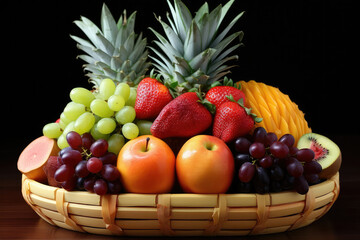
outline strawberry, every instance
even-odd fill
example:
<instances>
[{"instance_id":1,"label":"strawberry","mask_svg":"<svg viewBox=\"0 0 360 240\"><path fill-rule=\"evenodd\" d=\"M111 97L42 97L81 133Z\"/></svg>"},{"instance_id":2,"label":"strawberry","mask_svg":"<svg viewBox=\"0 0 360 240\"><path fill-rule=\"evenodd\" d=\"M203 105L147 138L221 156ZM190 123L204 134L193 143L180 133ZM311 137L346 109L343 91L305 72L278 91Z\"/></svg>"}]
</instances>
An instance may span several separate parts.
<instances>
[{"instance_id":1,"label":"strawberry","mask_svg":"<svg viewBox=\"0 0 360 240\"><path fill-rule=\"evenodd\" d=\"M156 79L147 77L143 79L138 85L135 105L136 117L139 119L144 119L151 120L156 118L166 104L167 104L173 99L168 88Z\"/></svg>"},{"instance_id":2,"label":"strawberry","mask_svg":"<svg viewBox=\"0 0 360 240\"><path fill-rule=\"evenodd\" d=\"M176 137L188 137L196 135L203 132L211 126L212 120L212 116L208 109L199 101L201 101L197 93L193 92L187 92L177 97L164 107L158 116L153 123L151 127L151 132L154 136L159 138Z\"/></svg>"},{"instance_id":3,"label":"strawberry","mask_svg":"<svg viewBox=\"0 0 360 240\"><path fill-rule=\"evenodd\" d=\"M245 95L242 91L235 87L231 86L217 86L212 88L207 92L207 93L205 97L209 102L213 104L218 108L225 102L229 102L230 100L225 96L229 96L232 95L235 101L241 100L242 98L245 103Z\"/></svg>"},{"instance_id":4,"label":"strawberry","mask_svg":"<svg viewBox=\"0 0 360 240\"><path fill-rule=\"evenodd\" d=\"M256 122L261 122L262 119L255 116L255 114L251 113L251 109L244 107L243 103L243 99L239 99L237 103L231 95L228 102L224 102L216 111L213 124L213 135L221 139L225 142L230 142L238 137L248 134L253 127Z\"/></svg>"}]
</instances>

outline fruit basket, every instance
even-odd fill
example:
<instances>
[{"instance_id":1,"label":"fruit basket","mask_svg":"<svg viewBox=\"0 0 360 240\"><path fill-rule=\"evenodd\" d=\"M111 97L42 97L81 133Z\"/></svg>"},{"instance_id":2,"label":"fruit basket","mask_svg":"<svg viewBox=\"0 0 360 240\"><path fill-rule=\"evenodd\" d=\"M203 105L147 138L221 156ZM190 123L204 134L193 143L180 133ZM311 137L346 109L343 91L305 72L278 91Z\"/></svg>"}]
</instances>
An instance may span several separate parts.
<instances>
[{"instance_id":1,"label":"fruit basket","mask_svg":"<svg viewBox=\"0 0 360 240\"><path fill-rule=\"evenodd\" d=\"M101 196L87 192L71 191L45 185L29 179L23 175L22 184L22 193L25 200L41 218L53 225L71 230L96 234L134 236L196 236L211 235L228 236L264 234L288 231L308 225L320 218L329 210L338 197L340 188L339 183L339 172L330 179L310 187L307 195L301 195L292 191L266 194L136 194L128 193L116 195L105 195Z\"/></svg>"},{"instance_id":2,"label":"fruit basket","mask_svg":"<svg viewBox=\"0 0 360 240\"><path fill-rule=\"evenodd\" d=\"M136 11L127 18L125 10L117 23L104 3L101 15L101 29L85 17L75 23L90 40L70 35L78 43L77 47L87 54L78 57L86 62L84 69L94 86L90 89L79 87L73 88L69 94L70 99L57 121L46 124L43 129L43 135L32 141L19 156L18 169L23 175L21 191L25 200L41 218L53 225L75 231L107 235L144 236L231 236L264 234L288 231L305 226L322 217L331 207L339 195L339 170L341 163L341 152L337 145L324 136L312 132L301 110L288 96L275 87L254 81L233 81L226 76L232 67L226 63L239 57L231 52L242 45L243 31L227 34L244 12L239 13L224 29L219 28L233 0L210 11L207 3L203 4L193 17L183 2L174 0L174 6L168 1L173 21L168 15L170 26L157 17L164 30L166 37L149 27L159 41L154 41L161 51L147 45L146 38L134 32ZM148 49L153 51L152 63L147 61ZM154 68L146 75L151 63Z\"/></svg>"}]
</instances>

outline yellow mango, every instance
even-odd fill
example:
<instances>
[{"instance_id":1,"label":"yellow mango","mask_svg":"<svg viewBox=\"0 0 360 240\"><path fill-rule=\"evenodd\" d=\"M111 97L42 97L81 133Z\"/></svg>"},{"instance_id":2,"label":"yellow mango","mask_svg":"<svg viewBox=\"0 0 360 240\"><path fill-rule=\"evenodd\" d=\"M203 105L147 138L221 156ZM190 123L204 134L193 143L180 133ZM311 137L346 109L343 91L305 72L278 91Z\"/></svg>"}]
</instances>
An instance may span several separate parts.
<instances>
[{"instance_id":1,"label":"yellow mango","mask_svg":"<svg viewBox=\"0 0 360 240\"><path fill-rule=\"evenodd\" d=\"M296 103L292 102L289 96L281 92L279 89L272 86L257 82L252 80L247 82L243 81L240 81L242 87L241 89L244 93L246 97L248 107L252 107L252 112L264 120L260 123L256 123L256 126L264 127L268 132L274 132L279 137L285 134L289 133L293 135L296 142L303 134L311 132L311 127L310 129L307 122L305 119L305 114L301 111Z\"/></svg>"}]
</instances>

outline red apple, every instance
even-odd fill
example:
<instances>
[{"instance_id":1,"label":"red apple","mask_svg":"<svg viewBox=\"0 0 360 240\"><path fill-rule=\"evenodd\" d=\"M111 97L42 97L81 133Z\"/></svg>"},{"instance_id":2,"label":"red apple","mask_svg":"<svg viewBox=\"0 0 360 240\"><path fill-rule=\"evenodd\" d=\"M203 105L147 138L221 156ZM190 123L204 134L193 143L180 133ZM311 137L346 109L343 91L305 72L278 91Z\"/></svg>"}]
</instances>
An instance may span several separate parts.
<instances>
[{"instance_id":1,"label":"red apple","mask_svg":"<svg viewBox=\"0 0 360 240\"><path fill-rule=\"evenodd\" d=\"M136 138L126 143L119 153L117 165L121 176L121 180L124 187L128 192L139 193L165 193L170 192L174 182L175 174L175 155L167 144L160 139L150 135L145 135Z\"/></svg>"},{"instance_id":2,"label":"red apple","mask_svg":"<svg viewBox=\"0 0 360 240\"><path fill-rule=\"evenodd\" d=\"M234 168L234 161L232 153L224 141L216 137L207 135L198 135L188 140L183 146L179 152L176 161L176 171L179 182L182 188L185 192L198 193L225 193L230 186L233 178Z\"/></svg>"}]
</instances>

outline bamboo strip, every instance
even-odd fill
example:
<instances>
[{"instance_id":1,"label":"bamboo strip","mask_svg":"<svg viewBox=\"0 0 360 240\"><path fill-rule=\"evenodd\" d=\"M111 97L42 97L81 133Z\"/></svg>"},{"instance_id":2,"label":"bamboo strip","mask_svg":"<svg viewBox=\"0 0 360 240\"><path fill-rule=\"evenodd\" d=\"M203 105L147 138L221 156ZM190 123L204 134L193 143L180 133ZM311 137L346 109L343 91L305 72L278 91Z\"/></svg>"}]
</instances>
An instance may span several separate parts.
<instances>
[{"instance_id":1,"label":"bamboo strip","mask_svg":"<svg viewBox=\"0 0 360 240\"><path fill-rule=\"evenodd\" d=\"M118 207L117 209L116 218L153 219L157 219L156 210L155 208L145 207ZM213 212L213 208L172 208L172 212L171 219L210 219ZM304 202L295 202L295 203L272 206L269 207L269 217L271 218L291 215L300 213L304 206ZM84 216L101 218L101 206L92 206L81 204L69 203L68 208L70 214ZM256 208L228 208L228 220L252 219L256 219ZM56 211L56 202L30 193L31 200L37 205L43 208ZM315 199L315 209L326 206L331 200L333 194L332 192Z\"/></svg>"},{"instance_id":2,"label":"bamboo strip","mask_svg":"<svg viewBox=\"0 0 360 240\"><path fill-rule=\"evenodd\" d=\"M325 214L330 208L339 194L339 176L337 173L333 178L319 184L310 187L308 195L300 195L294 192L273 193L264 195L256 194L130 194L108 195L101 197L95 194L77 191L71 192L38 183L23 176L22 194L27 202L41 218L50 223L66 229L104 235L151 236L173 235L178 236L193 236L216 235L226 236L275 233L299 228L308 225Z\"/></svg>"},{"instance_id":3,"label":"bamboo strip","mask_svg":"<svg viewBox=\"0 0 360 240\"><path fill-rule=\"evenodd\" d=\"M149 207L156 207L156 194L138 194L126 193L124 194L120 194L118 197L117 206L123 206L130 207L134 206Z\"/></svg>"},{"instance_id":4,"label":"bamboo strip","mask_svg":"<svg viewBox=\"0 0 360 240\"><path fill-rule=\"evenodd\" d=\"M171 194L171 206L174 207L216 207L217 205L217 201L218 195L216 194Z\"/></svg>"}]
</instances>

